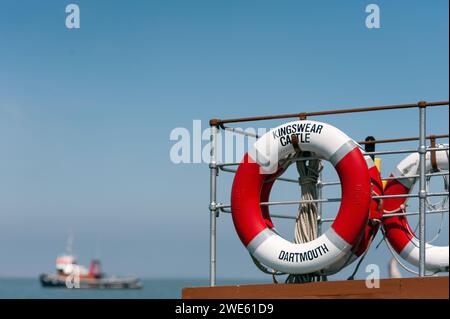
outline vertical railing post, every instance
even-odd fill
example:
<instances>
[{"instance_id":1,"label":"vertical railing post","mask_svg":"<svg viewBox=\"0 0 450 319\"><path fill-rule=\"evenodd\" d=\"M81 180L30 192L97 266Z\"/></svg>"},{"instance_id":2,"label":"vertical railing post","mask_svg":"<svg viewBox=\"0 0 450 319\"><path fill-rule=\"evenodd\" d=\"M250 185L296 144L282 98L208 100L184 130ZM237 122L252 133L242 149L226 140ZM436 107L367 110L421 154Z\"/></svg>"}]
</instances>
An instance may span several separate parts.
<instances>
[{"instance_id":1,"label":"vertical railing post","mask_svg":"<svg viewBox=\"0 0 450 319\"><path fill-rule=\"evenodd\" d=\"M377 140L372 136L367 136L365 139L366 142L369 142L364 145L365 151L366 152L375 152L376 144L374 143L369 143ZM370 155L370 157L373 159L371 160L375 160L375 155Z\"/></svg>"},{"instance_id":2,"label":"vertical railing post","mask_svg":"<svg viewBox=\"0 0 450 319\"><path fill-rule=\"evenodd\" d=\"M210 216L210 280L210 286L215 286L216 282L216 229L217 207L217 178L218 174L217 159L217 144L218 126L215 120L211 120L210 123L211 132L210 138L211 152L209 168L210 168L210 202L209 206Z\"/></svg>"},{"instance_id":3,"label":"vertical railing post","mask_svg":"<svg viewBox=\"0 0 450 319\"><path fill-rule=\"evenodd\" d=\"M321 236L323 232L322 225L323 227L323 206L321 200L317 204L317 230L318 236ZM322 170L319 174L319 177L316 185L317 189L317 197L318 201L323 199L323 177ZM321 275L321 281L327 281L327 276L323 275L322 277Z\"/></svg>"},{"instance_id":4,"label":"vertical railing post","mask_svg":"<svg viewBox=\"0 0 450 319\"><path fill-rule=\"evenodd\" d=\"M424 278L426 271L425 272L426 259L426 200L427 196L426 187L426 155L427 151L426 146L426 109L427 103L422 101L418 103L419 111L419 120L420 124L419 133L419 176L420 174L419 183L419 276Z\"/></svg>"},{"instance_id":5,"label":"vertical railing post","mask_svg":"<svg viewBox=\"0 0 450 319\"><path fill-rule=\"evenodd\" d=\"M322 221L323 217L322 212L322 202L320 201L317 204L317 225L318 235L319 237L322 233L322 226L323 222ZM323 191L322 172L320 172L319 175L319 179L318 179L316 187L317 187L317 199L320 200L322 200L323 196Z\"/></svg>"}]
</instances>

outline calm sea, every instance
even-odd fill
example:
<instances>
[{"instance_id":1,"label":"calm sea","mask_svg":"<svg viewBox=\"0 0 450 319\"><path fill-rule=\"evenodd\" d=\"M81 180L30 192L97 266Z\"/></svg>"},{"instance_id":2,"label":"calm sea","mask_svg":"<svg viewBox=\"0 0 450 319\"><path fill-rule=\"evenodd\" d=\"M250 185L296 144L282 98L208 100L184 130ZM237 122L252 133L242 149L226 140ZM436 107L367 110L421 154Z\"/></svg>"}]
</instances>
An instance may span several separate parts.
<instances>
[{"instance_id":1,"label":"calm sea","mask_svg":"<svg viewBox=\"0 0 450 319\"><path fill-rule=\"evenodd\" d=\"M98 298L102 299L127 298L137 299L146 298L181 298L181 291L183 287L202 286L208 286L208 279L150 279L142 280L143 288L138 290L104 289L105 290L83 289L47 288L41 287L38 278L34 279L12 279L0 278L0 299L11 298L36 298L40 299L55 298L59 299ZM217 284L222 285L230 285L250 283L262 283L261 281L253 280L237 279L235 280L227 279L225 280L218 280Z\"/></svg>"}]
</instances>

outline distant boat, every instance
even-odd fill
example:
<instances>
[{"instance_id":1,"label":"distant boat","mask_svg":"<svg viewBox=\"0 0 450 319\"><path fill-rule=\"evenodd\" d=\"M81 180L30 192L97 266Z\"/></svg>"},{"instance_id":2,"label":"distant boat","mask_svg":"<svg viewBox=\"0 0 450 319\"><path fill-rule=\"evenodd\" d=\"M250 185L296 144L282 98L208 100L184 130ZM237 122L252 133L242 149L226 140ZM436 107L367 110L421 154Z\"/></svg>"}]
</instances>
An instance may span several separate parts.
<instances>
[{"instance_id":1,"label":"distant boat","mask_svg":"<svg viewBox=\"0 0 450 319\"><path fill-rule=\"evenodd\" d=\"M99 259L94 259L91 261L89 269L86 268L78 264L76 258L72 253L71 244L72 246L72 241L70 237L67 252L67 253L57 257L56 262L56 273L52 274L44 273L39 276L42 287L78 288L103 289L139 289L143 287L139 279L134 277L119 277L111 276L107 277L101 270L101 265Z\"/></svg>"}]
</instances>

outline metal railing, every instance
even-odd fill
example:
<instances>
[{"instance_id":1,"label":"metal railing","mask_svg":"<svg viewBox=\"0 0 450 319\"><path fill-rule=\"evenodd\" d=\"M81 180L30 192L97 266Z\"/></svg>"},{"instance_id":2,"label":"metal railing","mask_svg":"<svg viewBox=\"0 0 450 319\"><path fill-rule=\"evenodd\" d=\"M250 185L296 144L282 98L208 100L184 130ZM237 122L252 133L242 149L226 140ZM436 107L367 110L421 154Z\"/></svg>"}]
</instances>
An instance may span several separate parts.
<instances>
[{"instance_id":1,"label":"metal railing","mask_svg":"<svg viewBox=\"0 0 450 319\"><path fill-rule=\"evenodd\" d=\"M448 213L448 209L426 211L426 203L427 197L438 196L448 196L449 192L426 193L426 177L448 175L442 172L426 174L426 153L433 151L448 151L448 148L426 147L426 139L433 140L444 138L449 138L448 134L426 136L426 111L428 107L449 106L449 101L437 102L426 102L422 101L414 104L393 105L331 110L332 111L307 112L269 116L262 116L228 119L223 120L217 119L210 120L211 132L211 160L209 165L210 171L210 201L209 205L210 215L210 286L216 286L216 239L217 219L220 212L231 213L231 205L217 202L217 178L220 171L235 173L235 169L229 168L240 164L235 162L227 163L217 163L217 139L220 129L256 138L259 136L242 130L226 126L224 124L269 120L295 118L303 120L310 117L353 113L417 108L419 112L419 137L412 137L362 141L357 143L362 145L388 143L394 143L410 141L419 141L418 149L406 149L366 152L367 155L386 155L410 153L419 153L419 174L410 177L419 178L419 190L418 194L372 196L377 199L388 198L419 198L419 212L389 214L389 216L414 215L419 215L419 276L425 276L426 218L426 214ZM323 182L321 175L318 182L318 199L306 201L274 201L261 203L261 205L290 205L304 203L318 203L318 229L320 234L323 222L332 222L334 218L322 218L322 203L339 202L341 198L322 198L322 189L327 186L340 185L339 181ZM296 219L295 215L271 214L271 218ZM297 179L278 177L277 180L294 183L298 183ZM310 158L299 158L295 160L307 160ZM387 176L384 180L393 179Z\"/></svg>"}]
</instances>

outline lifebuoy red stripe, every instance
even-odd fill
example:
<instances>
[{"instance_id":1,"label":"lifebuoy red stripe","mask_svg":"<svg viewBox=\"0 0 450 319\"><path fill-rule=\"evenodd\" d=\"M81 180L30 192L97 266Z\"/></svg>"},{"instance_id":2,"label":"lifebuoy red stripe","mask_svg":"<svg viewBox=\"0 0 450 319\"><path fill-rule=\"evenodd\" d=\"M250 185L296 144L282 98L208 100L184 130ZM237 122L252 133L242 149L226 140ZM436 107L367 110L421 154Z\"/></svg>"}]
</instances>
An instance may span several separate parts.
<instances>
[{"instance_id":1,"label":"lifebuoy red stripe","mask_svg":"<svg viewBox=\"0 0 450 319\"><path fill-rule=\"evenodd\" d=\"M335 167L341 182L341 194L342 199L340 208L332 227L340 237L352 246L356 244L360 238L361 231L366 225L368 218L368 214L355 214L355 211L369 211L371 196L370 178L366 162L358 148L355 148L345 156Z\"/></svg>"},{"instance_id":2,"label":"lifebuoy red stripe","mask_svg":"<svg viewBox=\"0 0 450 319\"><path fill-rule=\"evenodd\" d=\"M413 237L414 232L410 227L406 217L404 216L396 216L388 217L389 213L401 213L401 206L405 204L407 198L387 198L384 202L385 217L383 223L386 235L389 239L389 242L397 253L401 253L404 248ZM398 195L409 194L410 190L397 180L394 179L387 182L384 191L384 195Z\"/></svg>"},{"instance_id":3,"label":"lifebuoy red stripe","mask_svg":"<svg viewBox=\"0 0 450 319\"><path fill-rule=\"evenodd\" d=\"M269 175L264 180L261 192L260 202L268 202L270 198L270 193L275 181L278 176L282 174L284 170L280 168L275 174ZM269 211L269 206L264 205L266 206L261 206L261 213L267 227L270 228L274 228L274 225L271 219Z\"/></svg>"},{"instance_id":4,"label":"lifebuoy red stripe","mask_svg":"<svg viewBox=\"0 0 450 319\"><path fill-rule=\"evenodd\" d=\"M247 200L250 199L259 199L261 195L261 191L264 181L267 177L267 175L260 174L260 166L253 160L249 160L249 156L247 153L239 166L235 175L232 188L231 201L233 212L232 217L237 232L241 240L245 246L258 234L263 230L267 228L266 222L262 216L259 200Z\"/></svg>"},{"instance_id":5,"label":"lifebuoy red stripe","mask_svg":"<svg viewBox=\"0 0 450 319\"><path fill-rule=\"evenodd\" d=\"M362 236L360 241L352 250L355 255L359 257L366 251L377 232L378 232L383 213L383 200L372 199L370 206L369 220L365 228ZM369 169L369 173L372 186L372 192L377 195L383 195L382 182L378 169L375 165Z\"/></svg>"}]
</instances>

